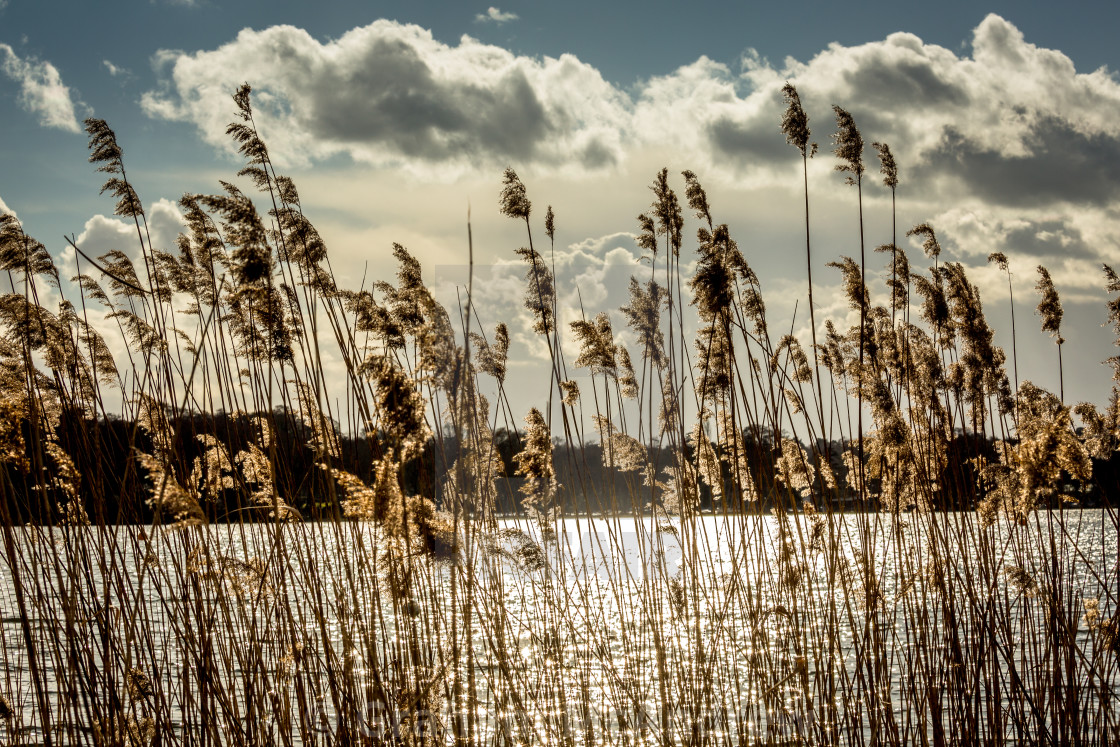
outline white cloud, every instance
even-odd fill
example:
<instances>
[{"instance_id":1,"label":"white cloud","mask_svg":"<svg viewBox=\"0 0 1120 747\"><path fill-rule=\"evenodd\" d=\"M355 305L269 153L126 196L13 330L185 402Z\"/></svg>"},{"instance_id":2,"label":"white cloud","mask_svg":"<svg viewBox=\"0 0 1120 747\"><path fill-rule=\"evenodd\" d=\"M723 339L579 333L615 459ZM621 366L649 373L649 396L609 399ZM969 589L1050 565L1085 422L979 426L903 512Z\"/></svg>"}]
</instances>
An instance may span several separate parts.
<instances>
[{"instance_id":1,"label":"white cloud","mask_svg":"<svg viewBox=\"0 0 1120 747\"><path fill-rule=\"evenodd\" d=\"M693 168L707 188L717 223L725 221L762 280L772 333L792 331L809 347L800 162L780 133L781 87L788 78L800 91L822 152L810 163L816 322L854 323L835 270L824 265L841 254L859 256L854 189L844 188L830 152L833 102L853 112L867 144L864 192L869 283L876 303L884 301L883 258L872 249L890 238L890 196L881 185L872 140L889 141L901 166L899 233L916 272L928 266L919 249L901 236L910 225L929 220L946 248L941 260L964 262L1002 345L1011 353L1006 277L985 262L988 252L1005 251L1012 261L1020 356L1033 335L1049 366L1053 345L1033 317L1035 265L1048 266L1066 303L1069 346L1092 363L1108 354L1101 263L1120 264L1120 225L1116 221L1120 182L1120 84L1106 70L1079 74L1065 55L1030 45L1012 25L992 15L977 27L970 48L948 51L906 33L857 47L832 46L811 59L771 64L748 53L739 66L705 58L623 90L573 56L530 59L467 37L446 45L419 28L382 21L326 43L290 26L245 32L216 51L162 53L163 88L144 97L149 113L188 122L217 147L232 150L223 131L234 115L230 95L243 80L251 81L261 131L284 167L317 166L294 174L307 212L331 246L332 263L346 287L394 276L387 249L398 240L418 257L455 319L464 270L429 271L465 260L467 200L473 207L475 321L492 333L496 321L507 321L514 336L511 364L527 367L549 356L525 306L525 266L512 251L527 244L523 225L497 215L501 168L513 164L528 184L536 248L552 260L540 226L547 203L556 206L559 326L569 366L575 353L567 324L584 309L588 317L608 309L620 339L629 339L620 313L630 276L650 277L633 243L634 215L649 208L651 177L665 164L683 201L679 169ZM136 228L114 217L98 216L88 221L77 242L91 257L117 247L136 257ZM181 223L174 204L163 200L148 209L157 247L171 250ZM1099 376L1078 397L1099 399L1109 386L1107 368ZM73 274L73 251L66 248L58 264L64 278ZM1104 338L1104 345L1078 347L1077 334ZM384 169L349 168L340 155ZM688 278L692 244L686 242L682 272ZM697 224L686 208L689 237Z\"/></svg>"},{"instance_id":2,"label":"white cloud","mask_svg":"<svg viewBox=\"0 0 1120 747\"><path fill-rule=\"evenodd\" d=\"M2 198L0 198L0 214L10 214L18 218L14 210L13 210L6 205Z\"/></svg>"},{"instance_id":3,"label":"white cloud","mask_svg":"<svg viewBox=\"0 0 1120 747\"><path fill-rule=\"evenodd\" d=\"M119 67L107 59L102 60L102 64L112 77L131 77L131 73L127 68Z\"/></svg>"},{"instance_id":4,"label":"white cloud","mask_svg":"<svg viewBox=\"0 0 1120 747\"><path fill-rule=\"evenodd\" d=\"M419 27L384 20L352 30L333 42L320 43L303 30L288 26L242 31L235 40L215 50L192 53L161 51L156 64L167 72L164 89L145 93L141 104L150 116L193 122L207 141L232 151L224 130L232 115L231 93L245 80L254 85L254 114L275 158L294 165L345 153L356 160L442 175L507 162L548 164L552 169L580 171L612 163L622 155L622 127L627 123L627 96L604 81L598 71L571 56L537 59L522 57L464 36L456 47L443 44Z\"/></svg>"},{"instance_id":5,"label":"white cloud","mask_svg":"<svg viewBox=\"0 0 1120 747\"><path fill-rule=\"evenodd\" d=\"M604 81L598 70L567 54L558 59L522 57L465 36L454 46L441 43L422 28L383 20L349 32L337 40L321 44L303 30L287 26L242 31L235 40L213 51L159 53L159 64L166 72L162 89L145 94L142 105L150 116L193 122L211 144L232 149L223 131L233 112L228 97L244 79L253 83L261 128L277 156L298 164L345 153L359 161L445 175L508 163L576 173L613 167L640 148L668 149L700 168L711 167L736 178L771 179L776 166L786 173L790 155L776 124L783 108L780 90L786 79L798 85L817 138L827 151L833 102L851 110L867 139L890 142L907 179L916 176L943 187L975 182L971 188L1001 202L1093 196L1105 202L1120 185L1120 84L1105 70L1079 75L1066 55L1029 44L1012 24L992 14L976 28L969 57L901 33L853 48L834 44L806 63L788 60L778 68L748 52L739 71L705 58L626 90ZM1036 166L1049 168L1055 176L1032 185L1021 177Z\"/></svg>"},{"instance_id":6,"label":"white cloud","mask_svg":"<svg viewBox=\"0 0 1120 747\"><path fill-rule=\"evenodd\" d=\"M824 265L843 254L859 257L856 190L844 187L830 151L834 102L852 112L867 144L863 195L871 292L881 301L884 257L872 251L891 237L890 193L881 185L872 141L889 142L900 166L898 230L916 272L928 266L919 248L902 237L907 227L929 220L944 245L943 261L962 261L992 313L1008 317L1006 279L985 263L988 252L1003 251L1011 257L1022 355L1024 327L1038 327L1029 312L1035 265L1046 264L1066 301L1094 331L1104 318L1100 262L1117 264L1120 230L1114 216L1120 195L1120 85L1105 69L1081 74L1062 53L1033 46L1008 21L989 15L963 50L945 49L904 32L857 47L831 46L810 59L772 64L748 52L737 66L705 58L625 89L604 80L597 70L572 56L531 59L467 37L447 45L420 28L381 21L325 43L292 26L245 32L217 50L161 53L162 87L143 97L148 114L191 123L208 143L232 153L224 128L234 115L230 95L245 79L252 83L258 123L272 153L297 180L306 210L331 245L332 264L348 277L393 277L387 250L395 240L407 245L427 268L465 262L464 202L473 202L476 320L489 329L504 319L515 334L514 360L548 356L523 305L524 267L512 252L526 243L524 227L497 215L501 168L512 164L528 185L536 232L547 202L556 206L558 287L565 324L579 309L580 292L588 315L624 304L628 276L648 277L628 234L652 197L647 188L656 170L666 164L680 195L680 168L696 170L709 195L717 222L726 222L762 281L772 330L792 328L807 341L801 164L779 130L784 82L797 85L822 152L809 165L816 319L851 320L836 271ZM465 270L435 275L441 298L456 309L455 287ZM348 169L339 154L378 169Z\"/></svg>"},{"instance_id":7,"label":"white cloud","mask_svg":"<svg viewBox=\"0 0 1120 747\"><path fill-rule=\"evenodd\" d=\"M20 58L9 45L0 43L0 68L6 77L21 85L20 103L26 110L39 116L40 124L77 133L80 129L69 88L63 84L58 70L50 62L39 61L33 57Z\"/></svg>"},{"instance_id":8,"label":"white cloud","mask_svg":"<svg viewBox=\"0 0 1120 747\"><path fill-rule=\"evenodd\" d=\"M146 276L141 256L135 225L129 220L98 214L87 220L81 232L74 241L86 256L96 259L112 250L121 250L133 263L139 278L145 282ZM147 228L155 249L174 252L177 235L184 230L182 215L175 203L161 198L147 207ZM109 310L93 305L84 311L92 326L101 334L123 372L131 366L129 346L122 334L118 322L108 316ZM80 272L96 278L100 275L85 259L79 260L73 247L68 245L57 255L56 264L62 277L71 278ZM119 394L109 393L107 403L110 408L120 408Z\"/></svg>"},{"instance_id":9,"label":"white cloud","mask_svg":"<svg viewBox=\"0 0 1120 747\"><path fill-rule=\"evenodd\" d=\"M138 273L143 277L136 227L132 221L112 216L96 215L88 220L75 242L84 253L94 259L112 250L121 250L137 265ZM181 212L174 203L166 199L161 199L146 208L148 231L155 249L171 252L175 250L177 236L184 228ZM69 247L62 253L63 261L59 269L64 273L75 274L73 249ZM89 268L83 266L82 272L90 272Z\"/></svg>"},{"instance_id":10,"label":"white cloud","mask_svg":"<svg viewBox=\"0 0 1120 747\"><path fill-rule=\"evenodd\" d=\"M546 263L555 268L555 286L558 315L557 325L566 354L578 356L578 348L570 331L570 323L583 317L592 318L603 309L615 309L629 302L628 283L630 275L640 271L640 252L631 233L621 232L598 237L591 237L545 252ZM508 324L513 341L532 357L542 361L550 358L547 344L533 329L534 317L526 305L528 264L519 257L511 257L487 266L473 268L473 306L476 310L475 322L489 334L496 322L503 319ZM464 265L437 267L433 289L436 298L449 309L457 309L466 295L468 268ZM623 333L621 314L612 313L613 322L618 326L616 333Z\"/></svg>"},{"instance_id":11,"label":"white cloud","mask_svg":"<svg viewBox=\"0 0 1120 747\"><path fill-rule=\"evenodd\" d=\"M475 22L493 22L499 24L503 24L520 18L517 14L510 12L502 12L499 8L491 6L486 13L480 13L476 15Z\"/></svg>"}]
</instances>

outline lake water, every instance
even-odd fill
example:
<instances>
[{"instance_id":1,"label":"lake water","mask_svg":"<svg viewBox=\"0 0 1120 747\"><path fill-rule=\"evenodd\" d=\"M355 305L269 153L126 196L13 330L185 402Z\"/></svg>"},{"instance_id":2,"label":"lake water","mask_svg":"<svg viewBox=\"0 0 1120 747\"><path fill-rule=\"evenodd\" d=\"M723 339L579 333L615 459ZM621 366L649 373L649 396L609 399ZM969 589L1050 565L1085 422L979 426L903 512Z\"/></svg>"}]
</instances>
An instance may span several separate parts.
<instances>
[{"instance_id":1,"label":"lake water","mask_svg":"<svg viewBox=\"0 0 1120 747\"><path fill-rule=\"evenodd\" d=\"M464 528L457 563L404 554L368 525L216 526L179 530L127 527L74 530L11 529L0 566L0 690L17 714L0 725L0 743L37 744L44 740L39 713L45 703L55 744L94 743L95 733L135 734L138 743L158 731L163 743L338 744L418 739L485 744L642 744L889 743L1047 740L1075 729L1090 745L1114 739L1120 725L1118 649L1106 623L1118 613L1117 517L1101 509L1038 514L1029 524L979 527L974 514L699 517L695 519L565 519L547 529L508 519L487 530Z\"/></svg>"}]
</instances>

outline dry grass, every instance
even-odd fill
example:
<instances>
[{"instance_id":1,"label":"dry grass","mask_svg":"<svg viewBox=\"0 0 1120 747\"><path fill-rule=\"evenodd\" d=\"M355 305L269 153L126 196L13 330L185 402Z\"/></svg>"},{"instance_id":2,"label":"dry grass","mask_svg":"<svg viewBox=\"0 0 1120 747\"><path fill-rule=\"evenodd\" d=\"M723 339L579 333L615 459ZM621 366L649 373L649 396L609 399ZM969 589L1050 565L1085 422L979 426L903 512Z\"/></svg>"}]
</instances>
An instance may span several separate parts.
<instances>
[{"instance_id":1,"label":"dry grass","mask_svg":"<svg viewBox=\"0 0 1120 747\"><path fill-rule=\"evenodd\" d=\"M1086 511L1076 504L1117 449L1120 408L1078 405L1079 432L1063 399L1026 382L1012 390L975 289L959 264L943 263L932 227L914 227L933 266L917 274L891 236L887 307L872 305L865 257L835 261L859 324L845 331L827 321L820 344L770 332L760 283L693 174L685 171L686 201L700 222L695 247L686 247L683 210L665 170L654 177L652 206L639 219L639 243L650 260L650 275L631 280L629 304L620 310L638 345L621 346L606 313L571 325L581 353L569 365L562 350L551 263L534 247L532 202L514 171L506 170L499 209L526 226L526 304L551 353L548 406L525 415L524 446L515 457L523 519L502 521L494 509L507 481L497 424L509 422L506 326L488 336L469 300L452 316L425 287L419 263L398 245L398 277L360 290L338 288L323 241L302 211L294 183L276 173L254 125L248 87L236 93L233 125L255 196L224 182L222 194L183 196L187 227L175 249L153 246L116 137L104 122L88 121L92 158L137 234L136 263L123 252L80 260L80 302L45 309L39 295L60 278L49 253L10 216L0 218L0 258L11 292L0 298L0 476L4 547L0 689L0 738L7 744L169 745L536 744L1114 744L1119 733L1117 517L1112 505ZM130 462L125 475L106 474L97 461L108 390L120 389ZM837 107L837 156L862 193L862 139L849 113ZM783 129L805 159L812 155L806 116L791 86ZM92 309L106 310L130 343L126 360L116 360L89 320ZM283 410L298 417L302 452L314 467L294 476ZM1061 302L1041 267L1045 328L1058 335ZM107 510L141 494L155 518L148 526ZM220 412L237 438L185 429ZM889 148L876 143L892 195L899 175ZM326 351L344 361L345 378L327 378L322 363ZM357 434L369 457L356 465L343 448ZM584 413L596 426L600 446L583 447ZM681 277L681 253L696 252L696 275ZM482 396L479 375L496 382L496 402ZM210 523L217 503L243 508ZM547 209L544 235L554 241L554 213Z\"/></svg>"}]
</instances>

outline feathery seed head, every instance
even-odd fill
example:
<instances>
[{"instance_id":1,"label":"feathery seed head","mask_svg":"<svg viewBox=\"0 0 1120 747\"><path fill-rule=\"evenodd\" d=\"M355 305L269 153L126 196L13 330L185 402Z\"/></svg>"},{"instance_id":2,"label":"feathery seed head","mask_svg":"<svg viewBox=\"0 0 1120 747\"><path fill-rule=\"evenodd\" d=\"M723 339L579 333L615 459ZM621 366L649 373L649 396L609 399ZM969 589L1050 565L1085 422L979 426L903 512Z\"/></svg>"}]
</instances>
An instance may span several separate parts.
<instances>
[{"instance_id":1,"label":"feathery seed head","mask_svg":"<svg viewBox=\"0 0 1120 747\"><path fill-rule=\"evenodd\" d=\"M878 152L881 164L880 172L884 177L884 185L893 190L898 186L898 172L896 162L892 153L888 145L884 143L874 142L873 145Z\"/></svg>"},{"instance_id":2,"label":"feathery seed head","mask_svg":"<svg viewBox=\"0 0 1120 747\"><path fill-rule=\"evenodd\" d=\"M737 246L731 238L725 224L718 227L713 234L710 242L702 243L698 249L699 258L695 275L687 282L695 295L691 303L697 307L701 320L710 322L720 318L724 319L731 311L731 306L735 296L734 287L737 266L741 260Z\"/></svg>"},{"instance_id":3,"label":"feathery seed head","mask_svg":"<svg viewBox=\"0 0 1120 747\"><path fill-rule=\"evenodd\" d=\"M699 330L695 345L698 354L697 367L699 371L699 379L696 386L698 395L704 400L720 400L731 390L733 383L732 359L733 345L724 327L716 324L707 324Z\"/></svg>"},{"instance_id":4,"label":"feathery seed head","mask_svg":"<svg viewBox=\"0 0 1120 747\"><path fill-rule=\"evenodd\" d=\"M834 376L842 375L846 372L847 364L844 353L843 337L836 328L834 322L830 319L825 323L826 334L822 352L826 353L821 359L829 369Z\"/></svg>"},{"instance_id":5,"label":"feathery seed head","mask_svg":"<svg viewBox=\"0 0 1120 747\"><path fill-rule=\"evenodd\" d=\"M316 461L341 460L340 436L336 422L323 413L319 405L323 393L305 382L292 380L296 392L300 416L310 436L306 445L314 454Z\"/></svg>"},{"instance_id":6,"label":"feathery seed head","mask_svg":"<svg viewBox=\"0 0 1120 747\"><path fill-rule=\"evenodd\" d=\"M594 415L595 426L600 436L603 465L609 468L616 468L622 471L637 471L645 469L648 465L646 449L638 440L616 429L609 419L603 415Z\"/></svg>"},{"instance_id":7,"label":"feathery seed head","mask_svg":"<svg viewBox=\"0 0 1120 747\"><path fill-rule=\"evenodd\" d=\"M52 286L59 288L59 273L49 252L41 242L25 234L21 224L13 214L0 214L0 269L12 273L21 273L26 280L35 275L44 277Z\"/></svg>"},{"instance_id":8,"label":"feathery seed head","mask_svg":"<svg viewBox=\"0 0 1120 747\"><path fill-rule=\"evenodd\" d=\"M550 334L554 326L553 309L555 302L555 290L552 272L537 251L521 247L516 252L530 264L526 274L526 286L525 307L534 313L534 331L542 335Z\"/></svg>"},{"instance_id":9,"label":"feathery seed head","mask_svg":"<svg viewBox=\"0 0 1120 747\"><path fill-rule=\"evenodd\" d=\"M481 370L496 379L500 384L504 382L506 376L508 352L510 340L507 327L504 322L500 322L495 329L494 342L492 346L482 336L476 333L471 333L471 339L477 350L477 358Z\"/></svg>"},{"instance_id":10,"label":"feathery seed head","mask_svg":"<svg viewBox=\"0 0 1120 747\"><path fill-rule=\"evenodd\" d=\"M358 477L344 470L329 467L329 472L341 489L343 497L340 503L345 516L364 521L385 522L390 530L399 529L399 522L390 522L391 517L399 514L399 507L403 499L400 489L398 470L398 461L390 449L383 458L374 462L372 485L368 485Z\"/></svg>"},{"instance_id":11,"label":"feathery seed head","mask_svg":"<svg viewBox=\"0 0 1120 747\"><path fill-rule=\"evenodd\" d=\"M1001 252L993 252L988 255L987 260L988 264L995 263L999 269L1004 272L1009 272L1009 262L1007 256Z\"/></svg>"},{"instance_id":12,"label":"feathery seed head","mask_svg":"<svg viewBox=\"0 0 1120 747\"><path fill-rule=\"evenodd\" d=\"M420 453L431 434L425 418L425 403L413 380L388 356L381 356L376 358L370 368L376 394L376 409L381 425L386 431L395 447L400 450L401 459L406 460Z\"/></svg>"},{"instance_id":13,"label":"feathery seed head","mask_svg":"<svg viewBox=\"0 0 1120 747\"><path fill-rule=\"evenodd\" d=\"M809 496L812 491L812 484L815 478L815 471L808 459L808 455L800 444L795 439L782 439L782 455L776 460L776 476L791 490L796 492L803 497Z\"/></svg>"},{"instance_id":14,"label":"feathery seed head","mask_svg":"<svg viewBox=\"0 0 1120 747\"><path fill-rule=\"evenodd\" d=\"M19 390L7 389L7 394L0 399L0 464L13 464L26 474L30 468L30 462L27 455L26 446L21 424L27 413L27 403L25 397L12 395Z\"/></svg>"},{"instance_id":15,"label":"feathery seed head","mask_svg":"<svg viewBox=\"0 0 1120 747\"><path fill-rule=\"evenodd\" d=\"M604 312L599 312L594 321L580 320L572 321L570 325L581 347L581 352L574 365L578 367L590 367L593 375L617 375L617 366L616 361L617 347L614 342L612 328L608 315Z\"/></svg>"},{"instance_id":16,"label":"feathery seed head","mask_svg":"<svg viewBox=\"0 0 1120 747\"><path fill-rule=\"evenodd\" d=\"M212 435L203 433L196 435L196 439L201 442L205 449L203 456L195 459L194 470L192 470L192 483L198 486L202 495L215 500L223 490L235 489L236 484L233 474L233 463L224 445Z\"/></svg>"},{"instance_id":17,"label":"feathery seed head","mask_svg":"<svg viewBox=\"0 0 1120 747\"><path fill-rule=\"evenodd\" d=\"M526 188L513 169L510 167L505 170L503 178L503 188L499 201L501 214L511 218L528 220L531 210L531 204L526 195Z\"/></svg>"},{"instance_id":18,"label":"feathery seed head","mask_svg":"<svg viewBox=\"0 0 1120 747\"><path fill-rule=\"evenodd\" d=\"M891 252L891 259L888 268L890 275L885 281L887 286L891 291L891 307L897 311L904 310L908 304L910 271L908 257L903 249L891 243L877 247L876 252Z\"/></svg>"},{"instance_id":19,"label":"feathery seed head","mask_svg":"<svg viewBox=\"0 0 1120 747\"><path fill-rule=\"evenodd\" d=\"M1120 278L1111 266L1107 264L1103 264L1103 270L1105 274L1107 282L1107 289L1109 293L1113 293L1120 292Z\"/></svg>"},{"instance_id":20,"label":"feathery seed head","mask_svg":"<svg viewBox=\"0 0 1120 747\"><path fill-rule=\"evenodd\" d=\"M578 402L580 395L578 383L574 380L566 380L559 383L562 396L562 402L565 406L574 407Z\"/></svg>"},{"instance_id":21,"label":"feathery seed head","mask_svg":"<svg viewBox=\"0 0 1120 747\"><path fill-rule=\"evenodd\" d=\"M722 471L722 464L712 443L704 431L704 424L710 415L709 411L703 411L690 432L690 440L694 448L697 462L697 467L701 480L708 485L712 492L713 500L722 497L724 487Z\"/></svg>"},{"instance_id":22,"label":"feathery seed head","mask_svg":"<svg viewBox=\"0 0 1120 747\"><path fill-rule=\"evenodd\" d=\"M1118 337L1116 344L1120 346L1120 296L1115 295L1107 301L1107 320L1114 328ZM1107 292L1111 294L1120 293L1120 278L1110 265L1104 264L1103 269L1107 282ZM1114 368L1114 380L1120 381L1120 357L1114 356L1105 361Z\"/></svg>"},{"instance_id":23,"label":"feathery seed head","mask_svg":"<svg viewBox=\"0 0 1120 747\"><path fill-rule=\"evenodd\" d=\"M662 304L667 296L665 290L653 280L643 284L632 276L629 282L630 304L618 309L627 317L627 324L638 334L638 342L642 349L643 360L651 360L658 369L665 364L665 352L664 335L660 325L660 313Z\"/></svg>"},{"instance_id":24,"label":"feathery seed head","mask_svg":"<svg viewBox=\"0 0 1120 747\"><path fill-rule=\"evenodd\" d=\"M658 246L656 236L657 233L653 219L643 212L637 218L639 225L639 233L636 240L637 245L645 252L648 252L650 258L656 257Z\"/></svg>"},{"instance_id":25,"label":"feathery seed head","mask_svg":"<svg viewBox=\"0 0 1120 747\"><path fill-rule=\"evenodd\" d=\"M839 269L843 275L845 294L848 298L849 306L854 310L868 309L870 305L869 294L863 281L862 272L859 265L850 257L841 257L841 262L829 262L827 266Z\"/></svg>"},{"instance_id":26,"label":"feathery seed head","mask_svg":"<svg viewBox=\"0 0 1120 747\"><path fill-rule=\"evenodd\" d=\"M86 131L89 136L88 148L91 153L88 160L92 163L99 163L98 171L121 176L111 176L101 188L100 193L110 192L118 201L114 210L115 214L124 217L138 218L145 214L137 193L124 177L123 152L117 143L115 133L103 119L89 118L84 122Z\"/></svg>"},{"instance_id":27,"label":"feathery seed head","mask_svg":"<svg viewBox=\"0 0 1120 747\"><path fill-rule=\"evenodd\" d=\"M251 107L251 86L246 82L241 85L233 95L233 99L237 107L239 116L243 119L247 121L251 119L252 112Z\"/></svg>"},{"instance_id":28,"label":"feathery seed head","mask_svg":"<svg viewBox=\"0 0 1120 747\"><path fill-rule=\"evenodd\" d=\"M788 82L783 87L782 91L787 107L782 119L781 128L786 137L787 143L793 145L799 149L804 157L810 157L809 145L810 131L808 124L808 117L802 106L799 96L794 86Z\"/></svg>"},{"instance_id":29,"label":"feathery seed head","mask_svg":"<svg viewBox=\"0 0 1120 747\"><path fill-rule=\"evenodd\" d=\"M949 308L945 295L943 277L944 273L938 268L930 268L930 278L914 273L911 277L917 291L924 299L920 309L921 316L935 331L938 337L937 342L942 345L948 345L951 340L950 315Z\"/></svg>"},{"instance_id":30,"label":"feathery seed head","mask_svg":"<svg viewBox=\"0 0 1120 747\"><path fill-rule=\"evenodd\" d=\"M924 239L922 246L923 250L928 258L936 260L942 251L933 228L927 223L921 223L907 231L907 236L917 236Z\"/></svg>"},{"instance_id":31,"label":"feathery seed head","mask_svg":"<svg viewBox=\"0 0 1120 747\"><path fill-rule=\"evenodd\" d=\"M774 368L778 366L783 352L788 355L789 362L793 364L793 371L791 377L797 383L808 383L812 381L812 370L809 364L808 359L799 341L791 334L786 334L780 341L773 354L771 363Z\"/></svg>"},{"instance_id":32,"label":"feathery seed head","mask_svg":"<svg viewBox=\"0 0 1120 747\"><path fill-rule=\"evenodd\" d=\"M252 119L251 96L251 87L246 82L232 95L241 121L228 124L225 132L239 144L239 151L246 159L249 165L238 172L238 176L248 176L261 191L269 191L273 184L273 180L269 172L269 161L267 148L256 129Z\"/></svg>"},{"instance_id":33,"label":"feathery seed head","mask_svg":"<svg viewBox=\"0 0 1120 747\"><path fill-rule=\"evenodd\" d=\"M96 118L89 118L84 121L86 131L89 137L88 148L91 152L89 158L90 163L102 163L98 170L110 173L120 173L123 166L122 159L123 153L116 140L114 131L110 128L105 120Z\"/></svg>"},{"instance_id":34,"label":"feathery seed head","mask_svg":"<svg viewBox=\"0 0 1120 747\"><path fill-rule=\"evenodd\" d=\"M1060 328L1064 312L1057 292L1049 272L1044 266L1038 265L1037 270L1039 278L1035 286L1040 295L1040 299L1037 310L1042 319L1042 330L1056 337L1059 345L1064 341L1060 336Z\"/></svg>"},{"instance_id":35,"label":"feathery seed head","mask_svg":"<svg viewBox=\"0 0 1120 747\"><path fill-rule=\"evenodd\" d=\"M851 114L840 107L833 105L837 124L837 133L832 137L835 144L834 154L843 162L836 166L837 171L846 172L852 175L848 179L848 184L855 184L860 180L864 171L864 167L862 159L863 145L862 137Z\"/></svg>"},{"instance_id":36,"label":"feathery seed head","mask_svg":"<svg viewBox=\"0 0 1120 747\"><path fill-rule=\"evenodd\" d=\"M735 423L730 411L723 408L716 417L717 435L721 448L722 459L730 466L733 488L745 502L754 502L760 497L750 467L745 440L741 431L735 427Z\"/></svg>"},{"instance_id":37,"label":"feathery seed head","mask_svg":"<svg viewBox=\"0 0 1120 747\"><path fill-rule=\"evenodd\" d=\"M657 235L667 235L674 257L678 256L682 243L683 217L679 202L675 192L668 186L668 168L663 168L655 178L654 184L649 188L655 193L655 198L651 206L652 211L657 220Z\"/></svg>"},{"instance_id":38,"label":"feathery seed head","mask_svg":"<svg viewBox=\"0 0 1120 747\"><path fill-rule=\"evenodd\" d=\"M696 212L697 218L705 221L711 229L713 223L707 198L706 193L700 184L695 174L689 170L681 172L686 181L686 198L690 208Z\"/></svg>"},{"instance_id":39,"label":"feathery seed head","mask_svg":"<svg viewBox=\"0 0 1120 747\"><path fill-rule=\"evenodd\" d=\"M175 477L173 469L158 458L142 452L136 452L136 459L143 468L147 470L151 484L148 502L151 507L156 510L162 521L177 527L206 524L205 514L200 505L195 491L184 488Z\"/></svg>"},{"instance_id":40,"label":"feathery seed head","mask_svg":"<svg viewBox=\"0 0 1120 747\"><path fill-rule=\"evenodd\" d=\"M1035 579L1027 570L1020 566L1016 565L1008 565L1004 567L1004 574L1010 588L1026 597L1032 597L1037 596L1040 590Z\"/></svg>"},{"instance_id":41,"label":"feathery seed head","mask_svg":"<svg viewBox=\"0 0 1120 747\"><path fill-rule=\"evenodd\" d=\"M547 511L552 498L559 486L556 481L553 463L553 449L550 430L541 412L535 407L530 409L525 419L526 425L525 445L522 451L513 457L517 465L516 474L526 477L528 481L521 487L521 491L526 497L524 501L543 511Z\"/></svg>"},{"instance_id":42,"label":"feathery seed head","mask_svg":"<svg viewBox=\"0 0 1120 747\"><path fill-rule=\"evenodd\" d=\"M622 345L618 345L618 354L617 358L620 371L619 379L619 383L622 396L631 399L636 399L639 393L637 380L628 349Z\"/></svg>"}]
</instances>

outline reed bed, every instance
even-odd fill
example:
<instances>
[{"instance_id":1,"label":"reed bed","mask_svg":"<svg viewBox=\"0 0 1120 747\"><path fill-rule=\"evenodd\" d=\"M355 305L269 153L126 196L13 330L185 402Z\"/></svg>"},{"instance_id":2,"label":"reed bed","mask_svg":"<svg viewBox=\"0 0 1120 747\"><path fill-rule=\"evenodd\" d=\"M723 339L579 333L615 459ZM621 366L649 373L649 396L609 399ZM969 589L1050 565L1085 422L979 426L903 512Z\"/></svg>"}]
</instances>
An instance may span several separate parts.
<instances>
[{"instance_id":1,"label":"reed bed","mask_svg":"<svg viewBox=\"0 0 1120 747\"><path fill-rule=\"evenodd\" d=\"M852 115L837 106L835 151L860 211L860 257L836 259L855 325L817 324L809 275L811 341L770 330L760 283L693 172L682 172L684 201L695 218L695 242L668 170L657 173L636 236L646 258L619 313L636 343L621 344L605 311L561 327L550 254L557 216L545 210L543 242L527 188L511 168L504 174L498 209L525 226L525 303L550 354L547 406L514 415L506 390L510 332L472 304L470 286L452 314L435 300L414 257L396 245L397 277L354 290L338 287L323 240L303 212L294 182L274 171L245 86L235 94L230 134L246 160L238 176L254 193L222 181L220 194L182 197L186 228L175 248L154 246L117 137L103 120L87 120L91 154L120 215L135 222L137 250L89 258L77 244L79 298L57 302L61 270L12 215L0 217L0 261L10 286L0 300L0 501L3 539L0 740L11 745L677 745L1116 744L1120 730L1120 577L1112 459L1120 443L1118 389L1103 412L1017 379L1013 388L965 267L943 260L933 227L913 227L929 266L916 272L896 236L876 250L888 266L869 268L863 233L864 143ZM795 88L787 86L782 130L804 159L807 267L812 266L807 160L818 153ZM1039 313L1061 356L1061 302L1048 272L1038 268ZM889 145L874 143L893 203L900 176ZM115 357L90 319L115 323L130 345ZM1120 278L1105 265L1109 321L1120 328ZM868 278L883 277L886 305L873 304ZM341 359L345 376L327 376L324 359ZM569 362L562 341L570 334L580 353Z\"/></svg>"}]
</instances>

